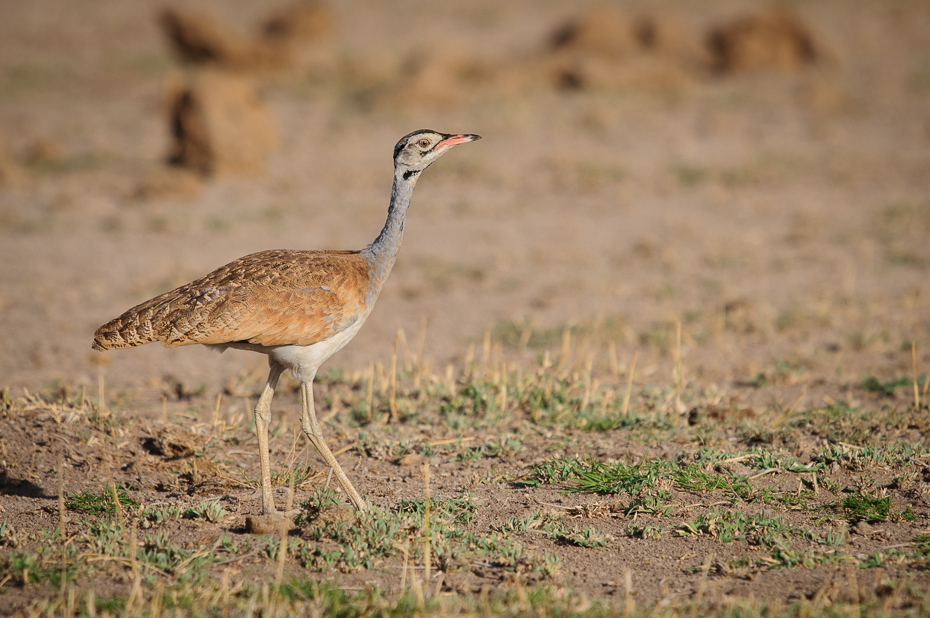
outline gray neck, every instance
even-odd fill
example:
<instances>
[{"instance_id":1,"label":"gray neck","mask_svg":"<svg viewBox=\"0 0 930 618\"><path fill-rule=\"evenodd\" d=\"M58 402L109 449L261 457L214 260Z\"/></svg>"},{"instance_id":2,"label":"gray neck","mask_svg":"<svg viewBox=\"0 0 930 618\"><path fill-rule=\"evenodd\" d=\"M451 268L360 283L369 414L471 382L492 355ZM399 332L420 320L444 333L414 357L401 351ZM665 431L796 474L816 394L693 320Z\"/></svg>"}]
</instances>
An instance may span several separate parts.
<instances>
[{"instance_id":1,"label":"gray neck","mask_svg":"<svg viewBox=\"0 0 930 618\"><path fill-rule=\"evenodd\" d=\"M403 169L395 168L394 180L387 218L383 228L375 241L361 251L361 255L371 262L372 290L377 293L391 271L403 239L405 217L420 172L410 174L405 178Z\"/></svg>"}]
</instances>

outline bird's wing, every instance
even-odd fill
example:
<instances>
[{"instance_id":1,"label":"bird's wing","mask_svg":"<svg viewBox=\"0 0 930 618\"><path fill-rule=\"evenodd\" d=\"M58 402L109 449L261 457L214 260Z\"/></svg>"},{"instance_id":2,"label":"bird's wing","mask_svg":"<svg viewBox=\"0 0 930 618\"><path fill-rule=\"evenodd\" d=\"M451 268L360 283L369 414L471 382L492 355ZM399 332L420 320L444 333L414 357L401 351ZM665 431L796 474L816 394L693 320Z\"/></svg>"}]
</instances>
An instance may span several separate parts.
<instances>
[{"instance_id":1,"label":"bird's wing","mask_svg":"<svg viewBox=\"0 0 930 618\"><path fill-rule=\"evenodd\" d=\"M356 252L266 251L241 258L191 283L143 303L97 330L94 347L100 349L135 346L158 340L168 347L198 344L215 344L243 342L267 346L282 345L309 345L326 339L350 326L365 314L368 287L368 262Z\"/></svg>"}]
</instances>

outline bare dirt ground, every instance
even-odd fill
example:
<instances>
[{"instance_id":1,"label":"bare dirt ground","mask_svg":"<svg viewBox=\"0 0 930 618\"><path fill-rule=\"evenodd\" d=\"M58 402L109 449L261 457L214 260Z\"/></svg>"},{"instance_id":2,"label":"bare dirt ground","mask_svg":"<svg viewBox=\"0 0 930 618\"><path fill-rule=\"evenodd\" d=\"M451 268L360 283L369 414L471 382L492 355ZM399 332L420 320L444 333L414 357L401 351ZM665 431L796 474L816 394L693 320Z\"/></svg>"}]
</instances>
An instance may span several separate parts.
<instances>
[{"instance_id":1,"label":"bare dirt ground","mask_svg":"<svg viewBox=\"0 0 930 618\"><path fill-rule=\"evenodd\" d=\"M423 175L409 215L403 252L373 314L356 339L329 364L338 369L317 391L328 434L362 493L387 512L423 495L422 460L431 463L433 496L481 504L462 529L513 538L538 558L510 562L448 557L441 590L469 593L518 581L556 583L595 598L623 598L623 569L631 569L637 602L755 596L766 600L892 598L899 607L927 582L924 536L928 528L927 407L914 407L913 370L924 403L930 368L930 9L922 2L847 3L821 0L789 5L817 43L812 56L774 68L724 70L686 45L603 52L550 46L554 31L587 10L583 2L347 3L332 7L333 31L304 64L273 70L239 69L254 84L281 133L262 171L204 177L168 166L171 97L194 69L177 61L159 27L160 3L81 2L5 3L0 10L0 388L8 389L0 402L0 519L16 533L0 539L7 561L0 585L11 613L50 593L11 571L9 558L58 526L58 461L66 495L101 490L112 475L143 506L221 501L224 517L157 522L172 542L193 552L229 532L245 547L244 517L257 509L257 453L245 413L262 387L264 360L248 353L144 347L103 355L90 351L94 329L123 310L250 252L274 248L360 248L376 237L388 205L391 149L399 137L420 127L482 134L483 141L459 148ZM678 461L730 480L753 477L750 490L695 488L663 471L652 498L675 507L668 518L640 509L641 491L564 494L579 478L546 481L539 465L574 456L612 462ZM749 515L775 511L792 530L831 531L843 556L855 558L862 590L849 585L848 560L824 558L827 541L784 530L785 548L748 539L723 543L713 513L736 504ZM697 5L673 2L621 5L630 20L646 14L680 29L675 41L702 41L718 24L768 8L758 3L722 1ZM399 591L400 541L378 567L288 565L288 574ZM247 32L282 4L191 2L239 32ZM468 423L449 425L458 392L481 384L500 398L502 374L513 380L510 402L496 417L487 392ZM276 467L290 452L298 399L286 383L274 406L281 429L272 447ZM385 419L392 339L401 330L403 421ZM258 546L238 553L234 582L266 577L275 569ZM132 578L113 566L89 577L105 596L125 595ZM576 420L594 408L608 415L620 409L635 352L631 421ZM891 498L892 511L877 520L850 512L846 498ZM531 398L532 383L550 394L560 378L576 396L565 407ZM576 517L607 541L589 548L565 530ZM296 491L301 504L326 476L317 468ZM156 446L171 426L180 428L178 453ZM519 534L505 524L537 511L541 520ZM781 459L765 467L741 458L756 448ZM767 491L805 495L803 505L758 497ZM297 538L307 552L318 540L305 521ZM366 405L368 376L373 375L374 404ZM103 382L106 415L94 407ZM730 455L702 460L701 447ZM70 508L69 527L85 515ZM683 402L674 405L677 374Z\"/></svg>"}]
</instances>

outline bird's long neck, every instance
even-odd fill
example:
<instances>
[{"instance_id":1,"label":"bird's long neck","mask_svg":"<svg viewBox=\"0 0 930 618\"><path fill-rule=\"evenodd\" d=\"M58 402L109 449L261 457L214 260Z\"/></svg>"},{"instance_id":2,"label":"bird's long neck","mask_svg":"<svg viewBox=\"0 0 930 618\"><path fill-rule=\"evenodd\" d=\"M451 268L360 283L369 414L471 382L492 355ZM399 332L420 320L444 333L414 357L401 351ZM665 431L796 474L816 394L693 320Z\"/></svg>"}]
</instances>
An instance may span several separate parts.
<instances>
[{"instance_id":1,"label":"bird's long neck","mask_svg":"<svg viewBox=\"0 0 930 618\"><path fill-rule=\"evenodd\" d=\"M387 219L378 237L362 251L362 255L368 259L372 266L370 286L375 294L380 291L394 264L403 239L405 217L419 173L406 173L401 169L395 169L395 173Z\"/></svg>"}]
</instances>

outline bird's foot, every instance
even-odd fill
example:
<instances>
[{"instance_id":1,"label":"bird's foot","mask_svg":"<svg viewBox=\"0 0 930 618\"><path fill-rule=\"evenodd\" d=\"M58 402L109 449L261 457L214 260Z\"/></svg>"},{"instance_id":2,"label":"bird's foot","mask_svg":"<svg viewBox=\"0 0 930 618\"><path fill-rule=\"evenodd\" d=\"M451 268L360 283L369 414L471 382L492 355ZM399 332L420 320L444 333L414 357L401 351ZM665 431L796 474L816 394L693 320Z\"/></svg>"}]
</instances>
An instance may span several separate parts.
<instances>
[{"instance_id":1,"label":"bird's foot","mask_svg":"<svg viewBox=\"0 0 930 618\"><path fill-rule=\"evenodd\" d=\"M273 511L266 511L259 515L254 515L246 517L246 532L252 534L263 535L279 533L284 526L287 530L294 529L293 519L302 512L298 509L294 509L285 512Z\"/></svg>"}]
</instances>

